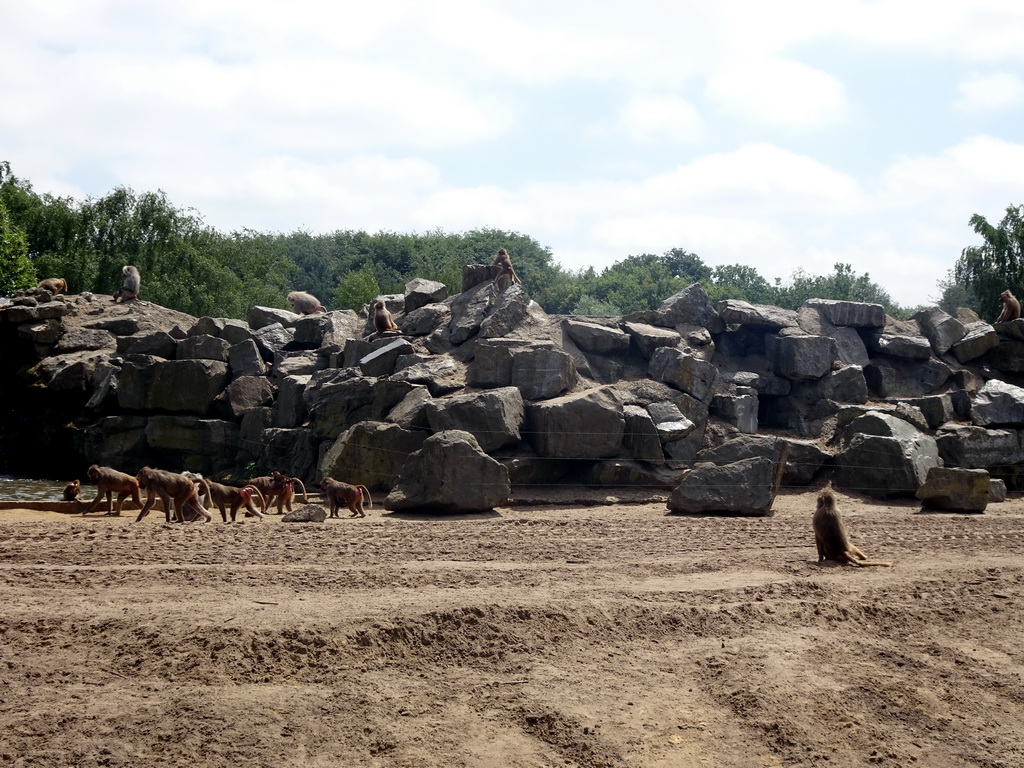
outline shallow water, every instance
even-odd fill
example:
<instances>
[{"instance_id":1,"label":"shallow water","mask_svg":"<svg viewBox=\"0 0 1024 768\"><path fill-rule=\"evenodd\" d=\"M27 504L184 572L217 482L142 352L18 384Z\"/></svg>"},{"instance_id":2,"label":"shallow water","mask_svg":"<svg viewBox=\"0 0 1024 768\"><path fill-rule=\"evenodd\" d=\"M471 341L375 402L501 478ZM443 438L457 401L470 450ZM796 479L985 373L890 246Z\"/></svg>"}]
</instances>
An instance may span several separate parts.
<instances>
[{"instance_id":1,"label":"shallow water","mask_svg":"<svg viewBox=\"0 0 1024 768\"><path fill-rule=\"evenodd\" d=\"M63 490L67 483L48 480L39 480L0 475L0 501L61 501Z\"/></svg>"}]
</instances>

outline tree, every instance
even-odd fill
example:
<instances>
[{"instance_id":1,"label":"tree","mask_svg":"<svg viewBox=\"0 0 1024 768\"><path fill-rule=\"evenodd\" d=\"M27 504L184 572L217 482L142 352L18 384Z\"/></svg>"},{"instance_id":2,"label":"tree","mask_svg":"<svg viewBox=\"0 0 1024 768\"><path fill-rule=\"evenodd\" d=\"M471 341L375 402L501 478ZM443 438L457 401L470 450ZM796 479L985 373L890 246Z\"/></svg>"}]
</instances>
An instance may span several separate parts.
<instances>
[{"instance_id":1,"label":"tree","mask_svg":"<svg viewBox=\"0 0 1024 768\"><path fill-rule=\"evenodd\" d=\"M999 307L999 294L1007 288L1018 294L1024 284L1024 205L1008 207L1002 220L998 226L992 226L983 216L976 214L971 217L970 225L983 240L983 244L964 248L953 270L955 280L976 298L974 309L984 309L994 319Z\"/></svg>"},{"instance_id":2,"label":"tree","mask_svg":"<svg viewBox=\"0 0 1024 768\"><path fill-rule=\"evenodd\" d=\"M809 275L801 269L794 272L791 281L788 285L778 285L776 292L776 304L782 308L796 309L808 299L815 298L874 303L881 304L890 316L906 319L907 310L896 304L885 290L871 280L869 274L855 275L852 266L847 263L835 263L835 273L824 276Z\"/></svg>"},{"instance_id":3,"label":"tree","mask_svg":"<svg viewBox=\"0 0 1024 768\"><path fill-rule=\"evenodd\" d=\"M363 265L360 269L346 274L339 282L332 296L332 304L338 308L359 311L381 293L380 286L375 278L373 264L369 263Z\"/></svg>"},{"instance_id":4,"label":"tree","mask_svg":"<svg viewBox=\"0 0 1024 768\"><path fill-rule=\"evenodd\" d=\"M37 281L35 270L28 256L28 243L24 231L14 225L4 203L0 199L0 295L8 296L18 291L27 289L35 285Z\"/></svg>"},{"instance_id":5,"label":"tree","mask_svg":"<svg viewBox=\"0 0 1024 768\"><path fill-rule=\"evenodd\" d=\"M963 307L978 311L979 307L977 300L972 291L956 279L955 272L952 268L944 278L936 282L940 293L937 298L931 300L944 311L951 315L955 315L958 308Z\"/></svg>"},{"instance_id":6,"label":"tree","mask_svg":"<svg viewBox=\"0 0 1024 768\"><path fill-rule=\"evenodd\" d=\"M771 284L752 267L738 264L716 266L712 272L711 280L704 282L710 301L715 302L726 299L737 299L756 304L771 304L775 302L776 291Z\"/></svg>"}]
</instances>

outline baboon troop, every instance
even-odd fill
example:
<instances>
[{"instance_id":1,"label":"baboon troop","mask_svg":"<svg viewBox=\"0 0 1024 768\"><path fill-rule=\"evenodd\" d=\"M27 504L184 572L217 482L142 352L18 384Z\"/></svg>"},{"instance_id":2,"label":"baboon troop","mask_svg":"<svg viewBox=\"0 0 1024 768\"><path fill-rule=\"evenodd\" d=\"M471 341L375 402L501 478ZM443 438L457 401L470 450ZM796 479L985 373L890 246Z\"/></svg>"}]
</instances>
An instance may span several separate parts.
<instances>
[{"instance_id":1,"label":"baboon troop","mask_svg":"<svg viewBox=\"0 0 1024 768\"><path fill-rule=\"evenodd\" d=\"M37 287L37 290L46 290L54 296L67 291L67 282L62 278L53 277L40 281Z\"/></svg>"},{"instance_id":2,"label":"baboon troop","mask_svg":"<svg viewBox=\"0 0 1024 768\"><path fill-rule=\"evenodd\" d=\"M347 507L351 512L350 517L365 517L363 506L364 500L372 509L372 499L367 488L362 485L353 485L335 480L329 477L324 477L319 486L330 506L330 518L341 517L338 513L341 507Z\"/></svg>"},{"instance_id":3,"label":"baboon troop","mask_svg":"<svg viewBox=\"0 0 1024 768\"><path fill-rule=\"evenodd\" d=\"M102 467L92 464L87 471L88 481L98 487L97 495L88 507L83 511L83 515L93 512L99 505L105 494L108 508L106 514L110 516L120 516L123 500L130 495L137 506L142 507L139 484L136 477L108 467ZM117 493L116 512L112 502L113 493Z\"/></svg>"},{"instance_id":4,"label":"baboon troop","mask_svg":"<svg viewBox=\"0 0 1024 768\"><path fill-rule=\"evenodd\" d=\"M832 560L857 566L880 566L891 567L891 563L886 562L868 561L865 554L850 541L841 515L838 509L834 492L828 487L820 492L817 499L817 505L812 520L814 535L819 561Z\"/></svg>"},{"instance_id":5,"label":"baboon troop","mask_svg":"<svg viewBox=\"0 0 1024 768\"><path fill-rule=\"evenodd\" d=\"M304 315L310 315L320 311L326 312L326 310L315 296L306 292L294 291L287 295L287 300L293 312Z\"/></svg>"},{"instance_id":6,"label":"baboon troop","mask_svg":"<svg viewBox=\"0 0 1024 768\"><path fill-rule=\"evenodd\" d=\"M373 314L373 321L374 329L378 334L387 335L399 334L400 330L395 323L391 314L387 309L383 300L377 300L372 304Z\"/></svg>"},{"instance_id":7,"label":"baboon troop","mask_svg":"<svg viewBox=\"0 0 1024 768\"><path fill-rule=\"evenodd\" d=\"M123 282L121 287L116 291L113 297L114 302L128 301L137 299L141 285L141 278L139 270L135 266L129 265L125 265L122 269Z\"/></svg>"},{"instance_id":8,"label":"baboon troop","mask_svg":"<svg viewBox=\"0 0 1024 768\"><path fill-rule=\"evenodd\" d=\"M1000 294L999 300L1002 305L1001 313L995 322L999 323L1008 322L1020 318L1021 314L1021 307L1020 302L1012 293L1008 288Z\"/></svg>"}]
</instances>

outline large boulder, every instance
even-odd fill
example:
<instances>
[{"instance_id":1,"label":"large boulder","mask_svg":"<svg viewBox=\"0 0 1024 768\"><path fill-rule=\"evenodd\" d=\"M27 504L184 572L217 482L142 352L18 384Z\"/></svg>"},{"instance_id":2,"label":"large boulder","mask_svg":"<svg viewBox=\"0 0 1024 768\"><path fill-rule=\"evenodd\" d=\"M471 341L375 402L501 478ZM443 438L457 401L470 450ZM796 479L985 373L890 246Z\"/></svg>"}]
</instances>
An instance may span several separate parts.
<instances>
[{"instance_id":1,"label":"large boulder","mask_svg":"<svg viewBox=\"0 0 1024 768\"><path fill-rule=\"evenodd\" d=\"M648 368L648 375L654 380L667 383L705 403L710 401L719 369L711 363L687 352L673 347L662 347L655 350L651 356Z\"/></svg>"},{"instance_id":2,"label":"large boulder","mask_svg":"<svg viewBox=\"0 0 1024 768\"><path fill-rule=\"evenodd\" d=\"M518 388L526 400L539 400L554 397L569 389L576 381L576 369L571 356L561 350L553 349L529 349L516 352L512 358L511 385Z\"/></svg>"},{"instance_id":3,"label":"large boulder","mask_svg":"<svg viewBox=\"0 0 1024 768\"><path fill-rule=\"evenodd\" d=\"M872 303L812 298L804 304L817 310L834 326L846 326L872 328L885 326L885 314L883 305Z\"/></svg>"},{"instance_id":4,"label":"large boulder","mask_svg":"<svg viewBox=\"0 0 1024 768\"><path fill-rule=\"evenodd\" d=\"M432 435L424 441L422 448L409 456L399 476L397 484L384 501L385 510L460 513L488 511L508 501L511 491L507 468L483 452L476 440L469 432L450 430Z\"/></svg>"},{"instance_id":5,"label":"large boulder","mask_svg":"<svg viewBox=\"0 0 1024 768\"><path fill-rule=\"evenodd\" d=\"M1001 467L1024 463L1024 453L1018 431L1009 429L987 429L982 427L952 424L947 424L936 431L936 440L940 456L947 466L969 468L986 468Z\"/></svg>"},{"instance_id":6,"label":"large boulder","mask_svg":"<svg viewBox=\"0 0 1024 768\"><path fill-rule=\"evenodd\" d=\"M460 430L472 433L483 451L491 452L500 448L518 444L520 440L520 431L524 418L524 401L519 389L515 387L506 387L427 401L425 405L425 411L430 428L435 432L450 430Z\"/></svg>"},{"instance_id":7,"label":"large boulder","mask_svg":"<svg viewBox=\"0 0 1024 768\"><path fill-rule=\"evenodd\" d=\"M188 360L159 361L142 358L131 358L124 363L118 378L118 403L121 408L131 411L158 411L183 412L203 415L209 411L216 397L224 388L228 381L229 373L227 363L204 359Z\"/></svg>"},{"instance_id":8,"label":"large boulder","mask_svg":"<svg viewBox=\"0 0 1024 768\"><path fill-rule=\"evenodd\" d=\"M767 458L759 457L737 461L729 464L697 463L691 469L684 471L680 482L670 494L667 505L672 513L701 513L734 514L757 516L769 516L773 515L772 506L776 494L775 481L775 462Z\"/></svg>"},{"instance_id":9,"label":"large boulder","mask_svg":"<svg viewBox=\"0 0 1024 768\"><path fill-rule=\"evenodd\" d=\"M406 429L396 424L368 420L360 422L349 429L332 444L320 461L319 472L320 477L329 476L353 484L362 484L371 489L391 490L395 484L408 456L421 448L428 435L423 431Z\"/></svg>"},{"instance_id":10,"label":"large boulder","mask_svg":"<svg viewBox=\"0 0 1024 768\"><path fill-rule=\"evenodd\" d=\"M527 404L529 431L523 434L539 456L558 458L594 459L615 457L621 451L625 423L622 403L604 388L567 395L542 402Z\"/></svg>"},{"instance_id":11,"label":"large boulder","mask_svg":"<svg viewBox=\"0 0 1024 768\"><path fill-rule=\"evenodd\" d=\"M657 323L668 327L689 326L697 326L705 328L714 334L722 331L722 322L717 312L711 303L703 286L699 283L694 283L678 293L662 301L658 308L659 317Z\"/></svg>"},{"instance_id":12,"label":"large boulder","mask_svg":"<svg viewBox=\"0 0 1024 768\"><path fill-rule=\"evenodd\" d=\"M987 427L992 426L1024 426L1024 389L995 379L985 383L974 399L971 411L972 422L977 426Z\"/></svg>"},{"instance_id":13,"label":"large boulder","mask_svg":"<svg viewBox=\"0 0 1024 768\"><path fill-rule=\"evenodd\" d=\"M918 432L906 433L897 428L893 430L900 435L892 437L875 435L855 434L843 451L835 457L833 481L836 486L877 498L913 497L926 478L929 470L939 465L938 450L934 439Z\"/></svg>"},{"instance_id":14,"label":"large boulder","mask_svg":"<svg viewBox=\"0 0 1024 768\"><path fill-rule=\"evenodd\" d=\"M966 329L964 323L950 315L938 307L928 307L915 314L913 318L918 324L921 331L929 341L934 352L939 355L944 355L951 349L954 344L962 340L966 334Z\"/></svg>"},{"instance_id":15,"label":"large boulder","mask_svg":"<svg viewBox=\"0 0 1024 768\"><path fill-rule=\"evenodd\" d=\"M916 497L922 501L925 508L953 512L984 512L990 499L990 480L989 473L982 469L946 468L935 467L929 470L925 482L917 491Z\"/></svg>"}]
</instances>

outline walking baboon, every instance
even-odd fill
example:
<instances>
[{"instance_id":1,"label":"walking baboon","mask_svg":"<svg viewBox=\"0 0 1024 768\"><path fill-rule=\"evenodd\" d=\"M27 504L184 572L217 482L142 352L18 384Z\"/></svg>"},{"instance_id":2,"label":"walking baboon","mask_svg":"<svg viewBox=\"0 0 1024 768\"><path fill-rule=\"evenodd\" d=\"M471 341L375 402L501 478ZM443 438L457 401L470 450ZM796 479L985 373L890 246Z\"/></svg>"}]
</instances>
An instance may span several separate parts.
<instances>
[{"instance_id":1,"label":"walking baboon","mask_svg":"<svg viewBox=\"0 0 1024 768\"><path fill-rule=\"evenodd\" d=\"M326 310L315 296L305 292L293 291L287 295L287 300L294 312L304 315L310 315L320 311L326 312Z\"/></svg>"},{"instance_id":2,"label":"walking baboon","mask_svg":"<svg viewBox=\"0 0 1024 768\"><path fill-rule=\"evenodd\" d=\"M141 278L139 270L135 266L129 265L125 265L122 269L123 281L122 285L114 294L113 299L115 302L132 300L136 300L141 286Z\"/></svg>"},{"instance_id":3,"label":"walking baboon","mask_svg":"<svg viewBox=\"0 0 1024 768\"><path fill-rule=\"evenodd\" d=\"M163 504L165 513L165 522L171 522L173 513L175 522L185 522L188 518L187 512L199 513L207 523L213 518L199 502L197 488L194 480L183 475L162 470L143 467L136 476L139 488L147 491L147 499L135 522L139 522L145 518L155 503L156 497L159 496Z\"/></svg>"},{"instance_id":4,"label":"walking baboon","mask_svg":"<svg viewBox=\"0 0 1024 768\"><path fill-rule=\"evenodd\" d=\"M1021 314L1021 306L1019 301L1008 288L1001 293L999 299L1002 304L1002 310L996 321L997 323L1008 322L1020 318Z\"/></svg>"},{"instance_id":5,"label":"walking baboon","mask_svg":"<svg viewBox=\"0 0 1024 768\"><path fill-rule=\"evenodd\" d=\"M207 481L210 494L209 507L216 505L220 511L224 523L228 521L227 507L230 507L230 520L235 523L238 510L244 506L248 511L262 520L264 516L262 512L254 506L252 498L254 494L259 498L261 506L265 504L263 494L254 486L250 484L240 488L225 485L211 481Z\"/></svg>"},{"instance_id":6,"label":"walking baboon","mask_svg":"<svg viewBox=\"0 0 1024 768\"><path fill-rule=\"evenodd\" d=\"M387 309L383 300L378 300L373 303L373 322L375 331L379 334L385 335L401 333L398 327L395 323L391 314Z\"/></svg>"},{"instance_id":7,"label":"walking baboon","mask_svg":"<svg viewBox=\"0 0 1024 768\"><path fill-rule=\"evenodd\" d=\"M45 290L54 295L67 291L67 282L62 278L50 278L40 281L37 287L37 290Z\"/></svg>"},{"instance_id":8,"label":"walking baboon","mask_svg":"<svg viewBox=\"0 0 1024 768\"><path fill-rule=\"evenodd\" d=\"M324 477L321 482L320 487L330 505L330 517L341 517L338 513L341 507L347 507L351 512L350 517L365 517L363 506L365 500L372 509L372 499L367 488L362 485L353 485L335 480L329 477Z\"/></svg>"},{"instance_id":9,"label":"walking baboon","mask_svg":"<svg viewBox=\"0 0 1024 768\"><path fill-rule=\"evenodd\" d=\"M302 503L308 503L308 499L304 485L299 478L286 476L275 470L268 476L262 476L250 479L247 484L255 487L263 496L262 510L266 513L271 504L276 501L278 515L283 514L283 508L292 511L292 503L294 496L294 484L298 483L302 490Z\"/></svg>"},{"instance_id":10,"label":"walking baboon","mask_svg":"<svg viewBox=\"0 0 1024 768\"><path fill-rule=\"evenodd\" d=\"M106 515L111 516L120 516L124 499L130 495L137 506L142 506L137 479L133 476L108 467L103 467L93 464L87 470L88 481L98 486L97 496L81 514L85 515L91 513L98 507L102 498L106 496L108 508ZM112 498L113 493L117 493L116 512L113 505Z\"/></svg>"},{"instance_id":11,"label":"walking baboon","mask_svg":"<svg viewBox=\"0 0 1024 768\"><path fill-rule=\"evenodd\" d=\"M830 560L848 563L855 566L879 566L892 567L890 562L867 561L866 556L862 551L850 542L842 517L837 507L835 495L830 488L826 488L819 494L812 522L819 561Z\"/></svg>"}]
</instances>

